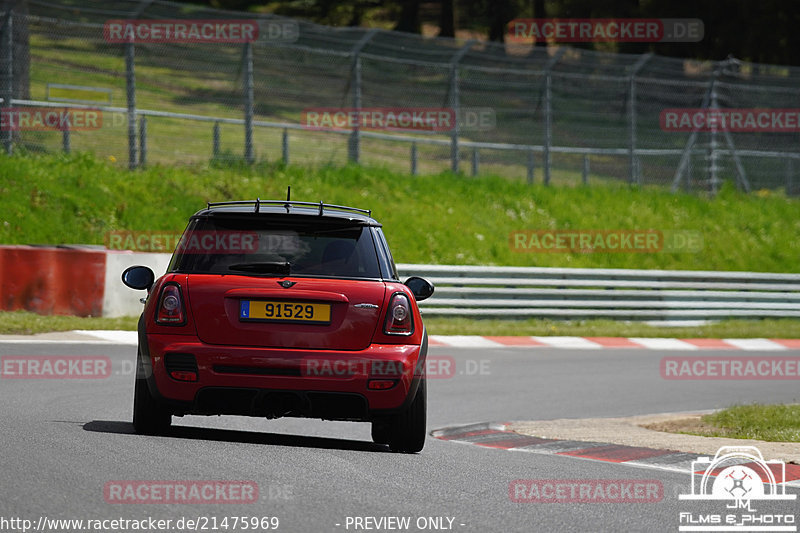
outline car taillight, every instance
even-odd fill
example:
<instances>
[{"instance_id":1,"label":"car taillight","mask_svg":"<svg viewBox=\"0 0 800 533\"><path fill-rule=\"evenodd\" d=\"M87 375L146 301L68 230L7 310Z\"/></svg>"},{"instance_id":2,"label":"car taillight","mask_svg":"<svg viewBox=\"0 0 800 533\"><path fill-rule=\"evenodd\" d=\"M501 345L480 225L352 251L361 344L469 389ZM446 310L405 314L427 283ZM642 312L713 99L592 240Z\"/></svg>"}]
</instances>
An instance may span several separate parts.
<instances>
[{"instance_id":1,"label":"car taillight","mask_svg":"<svg viewBox=\"0 0 800 533\"><path fill-rule=\"evenodd\" d=\"M387 390L391 388L396 384L398 380L378 379L372 379L368 381L368 389L373 390Z\"/></svg>"},{"instance_id":2,"label":"car taillight","mask_svg":"<svg viewBox=\"0 0 800 533\"><path fill-rule=\"evenodd\" d=\"M156 323L162 325L184 325L186 321L184 307L180 287L176 284L167 284L162 288L158 303L156 318Z\"/></svg>"},{"instance_id":3,"label":"car taillight","mask_svg":"<svg viewBox=\"0 0 800 533\"><path fill-rule=\"evenodd\" d=\"M413 319L411 306L407 296L402 293L396 293L391 298L383 332L390 335L411 335L413 332Z\"/></svg>"}]
</instances>

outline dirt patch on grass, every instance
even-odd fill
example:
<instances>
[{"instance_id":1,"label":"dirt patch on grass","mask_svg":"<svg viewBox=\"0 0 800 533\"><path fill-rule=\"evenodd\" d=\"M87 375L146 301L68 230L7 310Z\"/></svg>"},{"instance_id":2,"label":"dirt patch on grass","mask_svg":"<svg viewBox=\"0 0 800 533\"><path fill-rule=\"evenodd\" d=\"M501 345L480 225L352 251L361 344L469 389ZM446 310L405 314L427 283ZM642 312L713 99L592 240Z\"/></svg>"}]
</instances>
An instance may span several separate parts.
<instances>
[{"instance_id":1,"label":"dirt patch on grass","mask_svg":"<svg viewBox=\"0 0 800 533\"><path fill-rule=\"evenodd\" d=\"M717 432L725 431L702 422L701 417L711 411L699 412L669 413L616 418L572 419L562 419L542 421L522 421L511 423L509 429L522 434L545 438L607 443L695 453L713 457L721 446L756 446L767 459L779 459L800 465L800 450L796 442L768 442L750 439L736 439L723 436L704 436L675 432L680 431L698 433L713 430Z\"/></svg>"},{"instance_id":2,"label":"dirt patch on grass","mask_svg":"<svg viewBox=\"0 0 800 533\"><path fill-rule=\"evenodd\" d=\"M703 420L701 415L640 425L644 428L655 431L682 434L690 434L714 437L727 437L733 432L726 428L720 428L708 423Z\"/></svg>"}]
</instances>

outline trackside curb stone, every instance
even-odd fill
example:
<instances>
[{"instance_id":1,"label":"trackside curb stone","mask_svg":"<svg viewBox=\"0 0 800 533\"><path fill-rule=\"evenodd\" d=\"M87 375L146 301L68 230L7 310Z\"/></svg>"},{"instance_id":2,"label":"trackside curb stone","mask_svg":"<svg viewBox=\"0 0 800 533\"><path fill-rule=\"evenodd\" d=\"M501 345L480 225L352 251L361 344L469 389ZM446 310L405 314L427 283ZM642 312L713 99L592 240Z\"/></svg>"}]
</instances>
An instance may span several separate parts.
<instances>
[{"instance_id":1,"label":"trackside curb stone","mask_svg":"<svg viewBox=\"0 0 800 533\"><path fill-rule=\"evenodd\" d=\"M441 428L430 432L431 437L441 440L501 450L553 455L614 463L647 468L691 474L693 461L709 454L697 454L671 450L596 442L539 437L510 431L511 422L487 422ZM786 486L800 488L800 464L786 464Z\"/></svg>"}]
</instances>

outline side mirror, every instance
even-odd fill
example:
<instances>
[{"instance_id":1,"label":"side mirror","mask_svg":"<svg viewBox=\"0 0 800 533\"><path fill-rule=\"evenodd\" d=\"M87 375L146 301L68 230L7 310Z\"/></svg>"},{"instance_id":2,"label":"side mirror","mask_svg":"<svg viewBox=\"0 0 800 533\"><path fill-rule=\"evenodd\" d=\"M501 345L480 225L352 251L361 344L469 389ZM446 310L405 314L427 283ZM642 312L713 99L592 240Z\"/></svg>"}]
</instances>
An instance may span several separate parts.
<instances>
[{"instance_id":1,"label":"side mirror","mask_svg":"<svg viewBox=\"0 0 800 533\"><path fill-rule=\"evenodd\" d=\"M421 301L430 297L434 292L434 285L423 278L415 276L412 276L406 280L404 284L412 291L417 301Z\"/></svg>"},{"instance_id":2,"label":"side mirror","mask_svg":"<svg viewBox=\"0 0 800 533\"><path fill-rule=\"evenodd\" d=\"M152 270L146 266L131 266L124 271L121 277L124 284L130 288L137 290L149 290L152 286L155 280L155 276Z\"/></svg>"}]
</instances>

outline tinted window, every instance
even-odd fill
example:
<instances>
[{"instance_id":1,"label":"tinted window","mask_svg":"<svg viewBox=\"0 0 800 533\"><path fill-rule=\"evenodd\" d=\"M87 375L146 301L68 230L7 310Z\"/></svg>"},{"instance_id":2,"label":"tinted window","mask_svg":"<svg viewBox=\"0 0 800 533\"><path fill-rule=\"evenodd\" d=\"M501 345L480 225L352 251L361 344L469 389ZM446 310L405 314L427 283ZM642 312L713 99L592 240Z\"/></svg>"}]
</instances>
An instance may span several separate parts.
<instances>
[{"instance_id":1,"label":"tinted window","mask_svg":"<svg viewBox=\"0 0 800 533\"><path fill-rule=\"evenodd\" d=\"M290 274L302 276L326 276L360 278L381 278L377 256L371 233L368 227L337 222L306 221L299 223L286 218L250 217L226 218L217 217L195 219L189 224L173 257L169 270L181 272L224 274L249 274L242 270L242 265L264 264L266 272L270 265L290 264Z\"/></svg>"}]
</instances>

